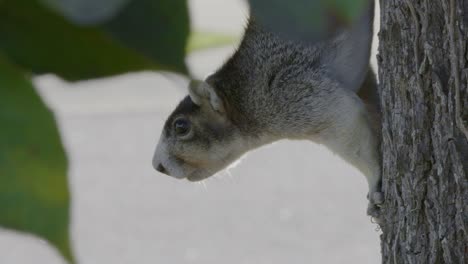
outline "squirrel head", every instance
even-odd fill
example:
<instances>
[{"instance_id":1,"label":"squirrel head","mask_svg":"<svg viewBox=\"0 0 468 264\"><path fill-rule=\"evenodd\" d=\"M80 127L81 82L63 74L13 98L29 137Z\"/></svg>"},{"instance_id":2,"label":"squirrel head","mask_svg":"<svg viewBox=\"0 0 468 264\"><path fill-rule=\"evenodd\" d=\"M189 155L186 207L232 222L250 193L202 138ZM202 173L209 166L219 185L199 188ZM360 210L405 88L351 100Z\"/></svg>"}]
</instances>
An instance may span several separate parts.
<instances>
[{"instance_id":1,"label":"squirrel head","mask_svg":"<svg viewBox=\"0 0 468 264\"><path fill-rule=\"evenodd\" d=\"M204 81L192 81L189 86L189 96L184 98L169 117L166 122L153 158L153 165L156 170L179 179L187 179L191 181L199 181L211 176L225 168L248 150L247 143L244 139L240 130L230 121L223 100L218 95L213 87Z\"/></svg>"}]
</instances>

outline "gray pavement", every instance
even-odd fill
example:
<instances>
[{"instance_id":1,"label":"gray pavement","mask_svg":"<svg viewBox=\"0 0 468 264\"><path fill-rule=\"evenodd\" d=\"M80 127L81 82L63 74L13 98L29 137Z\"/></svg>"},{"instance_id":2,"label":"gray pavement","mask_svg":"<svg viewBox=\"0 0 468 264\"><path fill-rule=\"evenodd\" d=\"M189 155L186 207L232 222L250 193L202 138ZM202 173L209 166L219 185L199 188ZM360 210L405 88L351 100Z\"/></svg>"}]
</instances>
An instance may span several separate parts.
<instances>
[{"instance_id":1,"label":"gray pavement","mask_svg":"<svg viewBox=\"0 0 468 264\"><path fill-rule=\"evenodd\" d=\"M366 183L362 175L323 147L304 141L283 141L260 149L249 154L234 168L200 184L176 180L155 172L151 166L151 159L164 119L185 93L183 80L154 73L138 73L107 79L70 84L51 76L40 77L37 81L39 90L58 118L64 142L71 161L70 180L72 195L72 233L75 251L81 264L144 264L148 263L181 264L187 263L222 264L346 263L373 264L380 262L379 233L366 215ZM0 230L0 264L59 264L64 263L52 249L39 239L26 235ZM191 2L195 25L202 28L240 33L242 25L239 21L246 12L245 5L238 1L198 0ZM195 75L203 77L220 65L232 51L233 46L193 54L186 59Z\"/></svg>"}]
</instances>

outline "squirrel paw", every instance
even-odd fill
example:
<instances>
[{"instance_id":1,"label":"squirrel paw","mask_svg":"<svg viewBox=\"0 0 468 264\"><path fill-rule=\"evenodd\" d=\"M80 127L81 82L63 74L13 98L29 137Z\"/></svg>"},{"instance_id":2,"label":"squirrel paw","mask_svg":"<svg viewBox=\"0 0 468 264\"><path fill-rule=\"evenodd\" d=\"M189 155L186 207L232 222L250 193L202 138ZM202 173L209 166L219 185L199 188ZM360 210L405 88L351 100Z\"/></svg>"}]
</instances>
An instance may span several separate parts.
<instances>
[{"instance_id":1,"label":"squirrel paw","mask_svg":"<svg viewBox=\"0 0 468 264\"><path fill-rule=\"evenodd\" d=\"M381 210L380 209L384 202L384 196L382 192L377 191L372 193L368 194L369 203L368 205L367 214L372 217L375 223L379 224L381 223L380 218L381 214Z\"/></svg>"},{"instance_id":2,"label":"squirrel paw","mask_svg":"<svg viewBox=\"0 0 468 264\"><path fill-rule=\"evenodd\" d=\"M384 196L382 192L378 191L371 193L369 198L369 202L379 207L381 207L384 202Z\"/></svg>"},{"instance_id":3,"label":"squirrel paw","mask_svg":"<svg viewBox=\"0 0 468 264\"><path fill-rule=\"evenodd\" d=\"M369 203L367 210L367 214L376 220L377 224L378 223L380 222L378 221L381 215L381 212L380 207L375 205L376 204Z\"/></svg>"}]
</instances>

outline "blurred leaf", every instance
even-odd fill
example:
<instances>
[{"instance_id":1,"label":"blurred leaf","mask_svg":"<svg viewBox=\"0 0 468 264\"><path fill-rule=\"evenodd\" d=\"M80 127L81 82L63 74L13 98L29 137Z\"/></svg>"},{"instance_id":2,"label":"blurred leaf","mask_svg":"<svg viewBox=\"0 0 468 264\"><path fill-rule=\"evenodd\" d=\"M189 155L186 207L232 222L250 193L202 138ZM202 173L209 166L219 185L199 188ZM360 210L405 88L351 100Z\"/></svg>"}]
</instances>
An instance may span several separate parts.
<instances>
[{"instance_id":1,"label":"blurred leaf","mask_svg":"<svg viewBox=\"0 0 468 264\"><path fill-rule=\"evenodd\" d=\"M280 34L287 38L305 40L314 40L323 35L325 24L325 19L324 8L321 1L317 0L292 0L288 1L278 0L249 0L252 12L256 22L261 24L262 26Z\"/></svg>"},{"instance_id":2,"label":"blurred leaf","mask_svg":"<svg viewBox=\"0 0 468 264\"><path fill-rule=\"evenodd\" d=\"M351 23L361 16L365 12L366 8L369 4L370 1L376 1L374 0L321 0L324 1L330 12L336 15L341 18L341 20L347 23Z\"/></svg>"},{"instance_id":3,"label":"blurred leaf","mask_svg":"<svg viewBox=\"0 0 468 264\"><path fill-rule=\"evenodd\" d=\"M119 74L131 71L148 70L167 70L181 72L186 72L186 68L184 63L185 43L183 35L189 35L182 30L178 33L176 28L172 28L168 25L164 34L158 35L162 29L154 30L153 36L147 37L153 32L135 30L138 24L126 24L117 19L124 26L122 40L138 44L147 38L152 38L147 47L143 46L143 54L138 53L139 45L133 45L129 48L95 27L81 27L72 24L59 15L46 8L35 0L2 0L0 4L0 48L13 62L35 73L54 73L68 80L78 80ZM147 56L150 43L153 49L158 51L151 56ZM142 36L135 33L125 35L129 30L147 35ZM147 12L140 16L158 15ZM167 48L168 44L172 39L173 47ZM124 37L135 37L135 40L128 40Z\"/></svg>"},{"instance_id":4,"label":"blurred leaf","mask_svg":"<svg viewBox=\"0 0 468 264\"><path fill-rule=\"evenodd\" d=\"M173 65L186 74L187 70L184 62L185 56L185 47L190 33L187 0L132 0L118 15L104 25L108 33L125 45L164 65Z\"/></svg>"},{"instance_id":5,"label":"blurred leaf","mask_svg":"<svg viewBox=\"0 0 468 264\"><path fill-rule=\"evenodd\" d=\"M130 0L39 0L51 8L55 10L67 18L69 21L79 25L92 25L104 22L118 13Z\"/></svg>"},{"instance_id":6,"label":"blurred leaf","mask_svg":"<svg viewBox=\"0 0 468 264\"><path fill-rule=\"evenodd\" d=\"M264 27L281 35L291 40L313 42L321 40L326 38L342 28L351 24L364 14L366 8L372 0L292 0L288 1L278 0L249 0L253 16L255 17L257 23L259 23Z\"/></svg>"},{"instance_id":7,"label":"blurred leaf","mask_svg":"<svg viewBox=\"0 0 468 264\"><path fill-rule=\"evenodd\" d=\"M69 237L69 194L66 174L67 170L67 162L53 116L35 92L28 77L16 68L12 67L0 56L0 199L0 226L37 235L45 239L55 246L68 261L74 263Z\"/></svg>"},{"instance_id":8,"label":"blurred leaf","mask_svg":"<svg viewBox=\"0 0 468 264\"><path fill-rule=\"evenodd\" d=\"M195 31L190 35L189 40L187 46L187 52L189 53L200 50L216 47L234 44L239 41L240 41L240 37L238 37L231 35L212 32L205 32Z\"/></svg>"}]
</instances>

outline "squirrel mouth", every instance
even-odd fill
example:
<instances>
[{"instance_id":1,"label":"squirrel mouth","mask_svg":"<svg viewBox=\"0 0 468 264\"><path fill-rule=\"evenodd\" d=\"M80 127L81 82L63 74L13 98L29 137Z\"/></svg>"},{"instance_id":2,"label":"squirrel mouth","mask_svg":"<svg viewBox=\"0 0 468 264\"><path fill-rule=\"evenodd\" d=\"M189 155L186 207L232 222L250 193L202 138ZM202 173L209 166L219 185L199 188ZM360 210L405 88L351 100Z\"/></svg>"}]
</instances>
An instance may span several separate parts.
<instances>
[{"instance_id":1,"label":"squirrel mouth","mask_svg":"<svg viewBox=\"0 0 468 264\"><path fill-rule=\"evenodd\" d=\"M195 173L197 172L193 173L187 176L186 179L191 182L196 182L201 181L205 179L210 177L212 175L206 174Z\"/></svg>"}]
</instances>

